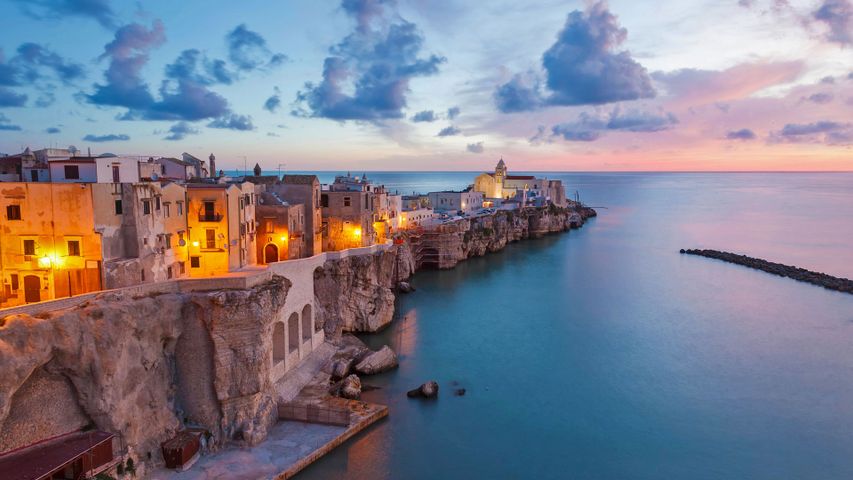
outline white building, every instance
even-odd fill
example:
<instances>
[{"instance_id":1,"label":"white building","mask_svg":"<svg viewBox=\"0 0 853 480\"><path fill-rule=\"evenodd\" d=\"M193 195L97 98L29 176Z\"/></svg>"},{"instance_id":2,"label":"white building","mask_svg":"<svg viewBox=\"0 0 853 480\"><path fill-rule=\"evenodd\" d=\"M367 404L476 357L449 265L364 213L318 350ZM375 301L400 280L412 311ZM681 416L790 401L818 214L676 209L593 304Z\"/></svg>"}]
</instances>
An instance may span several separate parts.
<instances>
[{"instance_id":1,"label":"white building","mask_svg":"<svg viewBox=\"0 0 853 480\"><path fill-rule=\"evenodd\" d=\"M453 191L431 192L428 195L430 204L435 211L440 212L456 212L460 211L468 213L478 210L483 207L484 196L483 192L479 192L472 190L467 190L463 191Z\"/></svg>"}]
</instances>

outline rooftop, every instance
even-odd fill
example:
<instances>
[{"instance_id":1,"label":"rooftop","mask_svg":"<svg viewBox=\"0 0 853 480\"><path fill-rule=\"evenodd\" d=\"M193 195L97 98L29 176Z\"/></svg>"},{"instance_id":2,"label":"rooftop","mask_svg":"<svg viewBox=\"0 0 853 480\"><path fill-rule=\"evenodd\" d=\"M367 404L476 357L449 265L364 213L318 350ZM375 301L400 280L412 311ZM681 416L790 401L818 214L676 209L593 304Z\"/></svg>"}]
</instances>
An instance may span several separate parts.
<instances>
[{"instance_id":1,"label":"rooftop","mask_svg":"<svg viewBox=\"0 0 853 480\"><path fill-rule=\"evenodd\" d=\"M112 439L115 435L101 431L90 431L88 432L75 432L67 434L8 453L0 456L0 478L7 480L30 480L46 478L50 473L84 454L94 447Z\"/></svg>"},{"instance_id":2,"label":"rooftop","mask_svg":"<svg viewBox=\"0 0 853 480\"><path fill-rule=\"evenodd\" d=\"M312 183L318 180L316 175L296 174L285 174L282 178L282 182L286 184L314 184Z\"/></svg>"}]
</instances>

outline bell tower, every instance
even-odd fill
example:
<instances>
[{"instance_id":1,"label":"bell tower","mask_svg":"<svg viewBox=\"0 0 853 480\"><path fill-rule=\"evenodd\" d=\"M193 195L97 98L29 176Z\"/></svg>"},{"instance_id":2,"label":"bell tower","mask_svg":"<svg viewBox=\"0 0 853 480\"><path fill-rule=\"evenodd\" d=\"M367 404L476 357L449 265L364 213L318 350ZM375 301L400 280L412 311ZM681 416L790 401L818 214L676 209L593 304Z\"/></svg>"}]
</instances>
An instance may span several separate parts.
<instances>
[{"instance_id":1,"label":"bell tower","mask_svg":"<svg viewBox=\"0 0 853 480\"><path fill-rule=\"evenodd\" d=\"M211 153L209 157L210 167L210 176L211 178L215 178L217 176L215 164L215 156Z\"/></svg>"}]
</instances>

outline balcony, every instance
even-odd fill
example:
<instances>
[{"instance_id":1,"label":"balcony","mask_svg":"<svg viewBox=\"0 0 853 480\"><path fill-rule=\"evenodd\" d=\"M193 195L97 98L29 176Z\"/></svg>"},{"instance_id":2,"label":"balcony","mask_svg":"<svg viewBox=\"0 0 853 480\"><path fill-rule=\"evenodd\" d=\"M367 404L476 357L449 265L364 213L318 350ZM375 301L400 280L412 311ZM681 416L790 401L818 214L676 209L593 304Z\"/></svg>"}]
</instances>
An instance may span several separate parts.
<instances>
[{"instance_id":1,"label":"balcony","mask_svg":"<svg viewBox=\"0 0 853 480\"><path fill-rule=\"evenodd\" d=\"M200 212L198 215L198 222L220 222L222 219L222 214L218 213Z\"/></svg>"}]
</instances>

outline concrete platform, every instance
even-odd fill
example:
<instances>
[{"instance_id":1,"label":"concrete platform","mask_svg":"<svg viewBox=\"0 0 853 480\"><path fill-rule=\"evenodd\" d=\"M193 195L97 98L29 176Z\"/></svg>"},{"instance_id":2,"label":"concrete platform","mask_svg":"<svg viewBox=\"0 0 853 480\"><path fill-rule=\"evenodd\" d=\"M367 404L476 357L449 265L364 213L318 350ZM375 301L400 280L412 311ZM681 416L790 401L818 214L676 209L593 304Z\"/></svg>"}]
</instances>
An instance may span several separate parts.
<instances>
[{"instance_id":1,"label":"concrete platform","mask_svg":"<svg viewBox=\"0 0 853 480\"><path fill-rule=\"evenodd\" d=\"M349 427L332 426L291 421L280 421L273 428L265 441L254 447L231 447L212 455L203 456L190 470L179 472L160 468L152 472L150 478L159 480L268 479L282 480L290 478L309 465L333 449L372 424L388 415L388 407L381 405L358 402L348 402L352 411L352 418ZM341 399L333 399L337 405Z\"/></svg>"}]
</instances>

